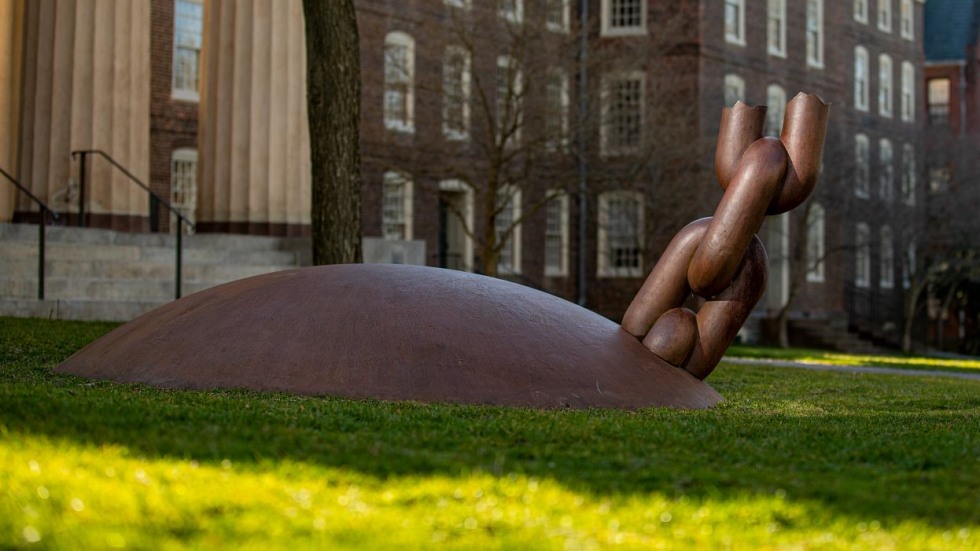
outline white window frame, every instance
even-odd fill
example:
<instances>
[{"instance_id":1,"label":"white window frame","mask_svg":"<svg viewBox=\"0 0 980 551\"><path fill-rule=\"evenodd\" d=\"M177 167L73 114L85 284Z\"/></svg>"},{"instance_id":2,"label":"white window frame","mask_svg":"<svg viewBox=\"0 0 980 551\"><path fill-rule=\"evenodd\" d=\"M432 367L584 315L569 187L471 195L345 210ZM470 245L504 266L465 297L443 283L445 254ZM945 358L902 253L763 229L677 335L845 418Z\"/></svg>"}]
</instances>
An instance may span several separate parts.
<instances>
[{"instance_id":1,"label":"white window frame","mask_svg":"<svg viewBox=\"0 0 980 551\"><path fill-rule=\"evenodd\" d=\"M893 66L891 57L887 54L879 54L878 64L879 62L879 88L878 101L879 115L886 118L892 118L894 109L893 108L894 91Z\"/></svg>"},{"instance_id":2,"label":"white window frame","mask_svg":"<svg viewBox=\"0 0 980 551\"><path fill-rule=\"evenodd\" d=\"M509 7L505 4L508 0L497 0L498 2L498 11L501 18L512 23L519 23L523 22L524 12L523 0L509 0L513 5Z\"/></svg>"},{"instance_id":3,"label":"white window frame","mask_svg":"<svg viewBox=\"0 0 980 551\"><path fill-rule=\"evenodd\" d=\"M878 29L884 32L891 32L892 28L892 0L877 0L878 4L877 15L877 21Z\"/></svg>"},{"instance_id":4,"label":"white window frame","mask_svg":"<svg viewBox=\"0 0 980 551\"><path fill-rule=\"evenodd\" d=\"M913 0L900 0L900 31L901 37L907 40L914 40L914 9Z\"/></svg>"},{"instance_id":5,"label":"white window frame","mask_svg":"<svg viewBox=\"0 0 980 551\"><path fill-rule=\"evenodd\" d=\"M545 83L546 90L545 131L545 145L547 150L551 152L559 151L563 152L567 151L569 140L569 119L570 107L569 78L567 72L561 68L553 67L547 70L547 77Z\"/></svg>"},{"instance_id":6,"label":"white window frame","mask_svg":"<svg viewBox=\"0 0 980 551\"><path fill-rule=\"evenodd\" d=\"M548 277L568 277L569 227L569 197L567 192L560 190L549 190L546 197L550 197L544 208L545 212L544 275ZM557 263L552 262L552 256L549 245L557 241Z\"/></svg>"},{"instance_id":7,"label":"white window frame","mask_svg":"<svg viewBox=\"0 0 980 551\"><path fill-rule=\"evenodd\" d=\"M197 201L197 177L199 156L197 148L177 148L172 151L170 170L170 204L192 223L196 221ZM176 234L178 223L177 215L170 213L170 233ZM182 223L178 225L185 234L191 234L195 231L188 225ZM185 172L180 170L179 162L193 169Z\"/></svg>"},{"instance_id":8,"label":"white window frame","mask_svg":"<svg viewBox=\"0 0 980 551\"><path fill-rule=\"evenodd\" d=\"M892 202L894 198L894 153L891 141L886 138L881 138L879 142L879 194L882 199L887 202Z\"/></svg>"},{"instance_id":9,"label":"white window frame","mask_svg":"<svg viewBox=\"0 0 980 551\"><path fill-rule=\"evenodd\" d=\"M174 26L172 59L171 98L179 101L200 102L201 68L201 58L203 43L203 9L204 11L203 0L174 0ZM196 44L192 41L179 44L179 37L182 33L178 26L180 21L178 13L181 4L195 5L201 10L200 33L197 37ZM193 63L196 74L194 76L192 86L185 82L182 75L178 73L180 50L196 53L196 58Z\"/></svg>"},{"instance_id":10,"label":"white window frame","mask_svg":"<svg viewBox=\"0 0 980 551\"><path fill-rule=\"evenodd\" d=\"M545 5L546 12L545 17L547 30L554 32L568 33L570 29L569 0L546 0ZM555 9L560 9L560 21L558 24L550 18L550 10Z\"/></svg>"},{"instance_id":11,"label":"white window frame","mask_svg":"<svg viewBox=\"0 0 980 551\"><path fill-rule=\"evenodd\" d=\"M764 130L764 134L768 136L776 137L780 136L783 124L786 102L787 102L785 89L781 86L776 84L770 84L767 88L767 107L766 122Z\"/></svg>"},{"instance_id":12,"label":"white window frame","mask_svg":"<svg viewBox=\"0 0 980 551\"><path fill-rule=\"evenodd\" d=\"M725 104L729 108L739 101L745 101L745 80L739 75L730 73L725 75L723 92Z\"/></svg>"},{"instance_id":13,"label":"white window frame","mask_svg":"<svg viewBox=\"0 0 980 551\"><path fill-rule=\"evenodd\" d=\"M870 142L867 136L862 133L855 134L855 196L866 199L870 197Z\"/></svg>"},{"instance_id":14,"label":"white window frame","mask_svg":"<svg viewBox=\"0 0 980 551\"><path fill-rule=\"evenodd\" d=\"M806 278L808 282L823 282L825 278L825 240L826 214L825 209L820 203L814 202L810 207L808 215L806 243L807 265Z\"/></svg>"},{"instance_id":15,"label":"white window frame","mask_svg":"<svg viewBox=\"0 0 980 551\"><path fill-rule=\"evenodd\" d=\"M866 223L860 222L856 224L855 237L855 286L859 288L869 288L871 281L871 254L870 229Z\"/></svg>"},{"instance_id":16,"label":"white window frame","mask_svg":"<svg viewBox=\"0 0 980 551\"><path fill-rule=\"evenodd\" d=\"M522 214L522 189L510 184L506 184L497 189L497 213L495 217L495 226L496 238L499 246L497 270L499 274L520 274L522 264L521 260L522 246L522 225L520 221ZM504 251L509 248L510 263L504 263ZM502 234L507 232L510 227L513 228L508 238L501 243ZM506 221L506 226L501 225L502 220ZM508 216L502 216L506 212Z\"/></svg>"},{"instance_id":17,"label":"white window frame","mask_svg":"<svg viewBox=\"0 0 980 551\"><path fill-rule=\"evenodd\" d=\"M413 182L410 175L396 171L388 171L383 174L382 185L381 217L382 221L382 238L390 240L411 240L413 236ZM398 217L393 220L388 216L388 195L389 189L394 186L401 187L401 203ZM389 232L389 226L400 225L402 230L397 236Z\"/></svg>"},{"instance_id":18,"label":"white window frame","mask_svg":"<svg viewBox=\"0 0 980 551\"><path fill-rule=\"evenodd\" d=\"M415 40L409 35L401 31L392 31L386 35L384 43L384 80L383 103L383 119L387 129L403 132L414 133L414 108ZM404 105L405 115L403 119L396 117L396 113L389 108L389 98L395 94L404 94ZM406 48L405 67L401 70L393 65L389 48ZM397 90L397 85L404 85L404 91ZM404 73L404 77L398 77L398 73Z\"/></svg>"},{"instance_id":19,"label":"white window frame","mask_svg":"<svg viewBox=\"0 0 980 551\"><path fill-rule=\"evenodd\" d=\"M523 106L524 86L522 70L514 58L507 55L502 55L497 57L496 90L496 126L498 139L507 141L503 145L506 149L520 145L523 127ZM508 131L508 136L502 135L506 124Z\"/></svg>"},{"instance_id":20,"label":"white window frame","mask_svg":"<svg viewBox=\"0 0 980 551\"><path fill-rule=\"evenodd\" d=\"M647 25L647 0L602 0L601 5L601 36L608 37L640 36L648 34ZM637 3L640 10L640 23L636 25L613 26L613 11L620 2L633 2Z\"/></svg>"},{"instance_id":21,"label":"white window frame","mask_svg":"<svg viewBox=\"0 0 980 551\"><path fill-rule=\"evenodd\" d=\"M451 45L446 47L443 65L443 134L446 139L451 140L463 141L469 139L471 78L471 59L469 51L459 46ZM450 70L454 65L450 62L455 58L461 58L463 62L461 73L459 77L460 92L461 128L451 128L448 123L452 100L450 95L449 86L452 84Z\"/></svg>"},{"instance_id":22,"label":"white window frame","mask_svg":"<svg viewBox=\"0 0 980 551\"><path fill-rule=\"evenodd\" d=\"M895 279L894 258L894 242L892 232L889 226L886 225L881 227L880 232L879 263L879 287L883 289L890 289L894 288Z\"/></svg>"},{"instance_id":23,"label":"white window frame","mask_svg":"<svg viewBox=\"0 0 980 551\"><path fill-rule=\"evenodd\" d=\"M951 104L951 81L948 77L929 78L926 83L927 95L926 93L927 105L927 120L930 125L946 125L950 124ZM944 108L943 113L938 113L936 108L940 106ZM945 102L939 103L935 100L944 98ZM938 120L940 114L942 115L942 120Z\"/></svg>"},{"instance_id":24,"label":"white window frame","mask_svg":"<svg viewBox=\"0 0 980 551\"><path fill-rule=\"evenodd\" d=\"M633 71L629 72L618 72L608 73L602 76L600 99L601 103L600 148L603 156L635 154L642 149L644 142L644 132L646 116L645 73L641 71ZM618 122L611 119L619 114L612 109L614 86L627 81L639 84L639 92L638 107L637 144L612 144L613 134L619 134L613 130L613 125Z\"/></svg>"},{"instance_id":25,"label":"white window frame","mask_svg":"<svg viewBox=\"0 0 980 551\"><path fill-rule=\"evenodd\" d=\"M724 24L725 38L727 43L743 46L746 44L745 33L745 0L724 0Z\"/></svg>"},{"instance_id":26,"label":"white window frame","mask_svg":"<svg viewBox=\"0 0 980 551\"><path fill-rule=\"evenodd\" d=\"M807 0L806 27L805 26L806 40L806 57L808 66L822 69L824 66L824 7L823 0ZM811 6L815 7L811 10Z\"/></svg>"},{"instance_id":27,"label":"white window frame","mask_svg":"<svg viewBox=\"0 0 980 551\"><path fill-rule=\"evenodd\" d=\"M914 147L909 143L903 144L902 165L902 176L901 189L902 199L905 204L910 206L914 206L916 201L916 187L917 183L916 164L916 155Z\"/></svg>"},{"instance_id":28,"label":"white window frame","mask_svg":"<svg viewBox=\"0 0 980 551\"><path fill-rule=\"evenodd\" d=\"M601 193L598 199L598 221L597 274L598 278L638 278L643 276L643 249L645 221L644 216L645 212L642 193L635 191L620 190ZM610 233L611 224L609 203L616 200L631 201L636 203L636 266L614 266L610 257L611 252Z\"/></svg>"},{"instance_id":29,"label":"white window frame","mask_svg":"<svg viewBox=\"0 0 980 551\"><path fill-rule=\"evenodd\" d=\"M901 95L901 120L904 122L913 122L915 119L915 88L916 84L914 67L912 63L908 61L902 61L902 68Z\"/></svg>"},{"instance_id":30,"label":"white window frame","mask_svg":"<svg viewBox=\"0 0 980 551\"><path fill-rule=\"evenodd\" d=\"M786 47L786 0L768 0L767 29L767 50L770 55L785 58L787 54Z\"/></svg>"},{"instance_id":31,"label":"white window frame","mask_svg":"<svg viewBox=\"0 0 980 551\"><path fill-rule=\"evenodd\" d=\"M445 5L450 7L464 9L469 9L471 6L471 0L444 0Z\"/></svg>"},{"instance_id":32,"label":"white window frame","mask_svg":"<svg viewBox=\"0 0 980 551\"><path fill-rule=\"evenodd\" d=\"M868 23L868 4L870 0L854 0L854 20L861 23Z\"/></svg>"},{"instance_id":33,"label":"white window frame","mask_svg":"<svg viewBox=\"0 0 980 551\"><path fill-rule=\"evenodd\" d=\"M870 93L870 69L868 52L865 47L860 45L855 47L854 52L854 105L856 110L863 111L869 111Z\"/></svg>"}]
</instances>

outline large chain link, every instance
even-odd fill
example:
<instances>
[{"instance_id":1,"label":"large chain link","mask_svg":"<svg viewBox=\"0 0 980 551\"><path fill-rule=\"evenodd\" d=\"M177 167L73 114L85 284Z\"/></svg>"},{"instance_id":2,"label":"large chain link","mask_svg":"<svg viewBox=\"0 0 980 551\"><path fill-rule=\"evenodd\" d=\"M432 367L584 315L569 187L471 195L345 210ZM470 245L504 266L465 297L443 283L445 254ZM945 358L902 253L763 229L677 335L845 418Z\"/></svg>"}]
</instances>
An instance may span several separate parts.
<instances>
[{"instance_id":1,"label":"large chain link","mask_svg":"<svg viewBox=\"0 0 980 551\"><path fill-rule=\"evenodd\" d=\"M715 158L716 177L725 193L713 216L695 221L683 228L670 243L624 315L622 326L662 359L702 380L713 371L765 290L767 275L767 259L765 249L756 234L761 229L765 216L786 213L807 199L817 182L827 125L829 107L816 96L801 93L787 104L780 139L762 137L766 114L766 106L750 107L741 102L723 110ZM702 303L697 313L684 306L693 293Z\"/></svg>"}]
</instances>

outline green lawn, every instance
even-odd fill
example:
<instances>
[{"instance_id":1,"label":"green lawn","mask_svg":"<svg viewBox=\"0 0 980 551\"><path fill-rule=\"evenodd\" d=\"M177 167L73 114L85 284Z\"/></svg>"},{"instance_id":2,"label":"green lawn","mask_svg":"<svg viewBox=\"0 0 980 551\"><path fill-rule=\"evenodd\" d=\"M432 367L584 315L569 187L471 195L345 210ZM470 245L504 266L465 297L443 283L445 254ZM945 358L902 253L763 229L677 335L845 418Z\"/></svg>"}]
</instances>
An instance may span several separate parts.
<instances>
[{"instance_id":1,"label":"green lawn","mask_svg":"<svg viewBox=\"0 0 980 551\"><path fill-rule=\"evenodd\" d=\"M127 548L584 549L980 549L980 383L950 379L847 374L746 366L720 366L709 380L728 400L709 411L541 411L484 407L368 402L234 391L167 391L52 375L50 369L71 352L109 329L111 325L0 319L0 548Z\"/></svg>"},{"instance_id":2,"label":"green lawn","mask_svg":"<svg viewBox=\"0 0 980 551\"><path fill-rule=\"evenodd\" d=\"M862 355L820 350L796 348L786 349L738 345L730 347L727 355L731 357L782 360L804 363L839 365L849 365L924 370L941 370L980 373L980 359L956 358L938 358L902 355L897 353L892 355Z\"/></svg>"}]
</instances>

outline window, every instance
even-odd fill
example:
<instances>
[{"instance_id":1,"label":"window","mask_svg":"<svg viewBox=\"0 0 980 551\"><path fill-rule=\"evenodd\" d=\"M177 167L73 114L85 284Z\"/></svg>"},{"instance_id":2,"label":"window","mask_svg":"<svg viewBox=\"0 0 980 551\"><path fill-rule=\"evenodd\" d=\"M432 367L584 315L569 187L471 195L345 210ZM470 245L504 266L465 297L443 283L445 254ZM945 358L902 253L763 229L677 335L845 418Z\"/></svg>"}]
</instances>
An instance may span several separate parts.
<instances>
[{"instance_id":1,"label":"window","mask_svg":"<svg viewBox=\"0 0 980 551\"><path fill-rule=\"evenodd\" d=\"M504 147L516 146L520 141L523 122L523 77L522 72L514 58L506 56L498 56L498 68L496 76L496 114L497 136Z\"/></svg>"},{"instance_id":2,"label":"window","mask_svg":"<svg viewBox=\"0 0 980 551\"><path fill-rule=\"evenodd\" d=\"M504 185L499 188L497 194L497 212L495 218L495 234L499 249L497 269L499 273L519 274L521 265L521 189L511 185Z\"/></svg>"},{"instance_id":3,"label":"window","mask_svg":"<svg viewBox=\"0 0 980 551\"><path fill-rule=\"evenodd\" d=\"M892 117L892 100L893 96L892 61L890 57L886 54L879 55L879 93L878 102L880 115L888 118Z\"/></svg>"},{"instance_id":4,"label":"window","mask_svg":"<svg viewBox=\"0 0 980 551\"><path fill-rule=\"evenodd\" d=\"M633 72L607 75L603 77L601 99L602 104L600 134L600 143L603 154L629 154L637 152L642 145L644 87L644 72Z\"/></svg>"},{"instance_id":5,"label":"window","mask_svg":"<svg viewBox=\"0 0 980 551\"><path fill-rule=\"evenodd\" d=\"M523 0L499 0L499 13L501 17L508 21L518 23L522 21L523 17Z\"/></svg>"},{"instance_id":6,"label":"window","mask_svg":"<svg viewBox=\"0 0 980 551\"><path fill-rule=\"evenodd\" d=\"M768 136L778 137L781 132L786 102L786 92L780 85L769 85L767 89L767 111L765 127L765 135Z\"/></svg>"},{"instance_id":7,"label":"window","mask_svg":"<svg viewBox=\"0 0 980 551\"><path fill-rule=\"evenodd\" d=\"M859 22L863 23L867 23L868 19L868 0L854 0L854 19Z\"/></svg>"},{"instance_id":8,"label":"window","mask_svg":"<svg viewBox=\"0 0 980 551\"><path fill-rule=\"evenodd\" d=\"M546 0L546 25L549 30L557 32L568 32L569 28L569 0Z\"/></svg>"},{"instance_id":9,"label":"window","mask_svg":"<svg viewBox=\"0 0 980 551\"><path fill-rule=\"evenodd\" d=\"M393 240L412 240L412 212L413 198L412 182L406 175L396 172L389 171L384 174L383 178L382 201L382 238Z\"/></svg>"},{"instance_id":10,"label":"window","mask_svg":"<svg viewBox=\"0 0 980 551\"><path fill-rule=\"evenodd\" d=\"M869 141L866 135L858 133L855 137L855 195L862 198L866 198L870 197L870 164Z\"/></svg>"},{"instance_id":11,"label":"window","mask_svg":"<svg viewBox=\"0 0 980 551\"><path fill-rule=\"evenodd\" d=\"M915 86L915 81L914 66L909 61L903 61L902 66L901 97L901 121L908 122L914 121L915 117L915 96L914 92Z\"/></svg>"},{"instance_id":12,"label":"window","mask_svg":"<svg viewBox=\"0 0 980 551\"><path fill-rule=\"evenodd\" d=\"M545 146L550 151L565 151L568 143L569 89L568 75L563 70L555 68L548 71L546 83L546 98L547 104L545 114Z\"/></svg>"},{"instance_id":13,"label":"window","mask_svg":"<svg viewBox=\"0 0 980 551\"><path fill-rule=\"evenodd\" d=\"M913 4L912 0L901 0L900 7L900 30L902 38L909 40L914 40L914 17Z\"/></svg>"},{"instance_id":14,"label":"window","mask_svg":"<svg viewBox=\"0 0 980 551\"><path fill-rule=\"evenodd\" d=\"M545 276L552 277L563 277L568 275L569 217L569 199L568 194L562 191L551 190L547 194L552 197L546 205L545 210L546 219L545 232Z\"/></svg>"},{"instance_id":15,"label":"window","mask_svg":"<svg viewBox=\"0 0 980 551\"><path fill-rule=\"evenodd\" d=\"M870 286L871 255L870 252L870 232L866 223L858 223L856 226L855 239L855 286L862 288L866 288Z\"/></svg>"},{"instance_id":16,"label":"window","mask_svg":"<svg viewBox=\"0 0 980 551\"><path fill-rule=\"evenodd\" d=\"M474 224L474 192L472 187L459 180L452 179L439 182L439 216L438 247L437 251L439 267L469 271L473 270L474 248L473 232Z\"/></svg>"},{"instance_id":17,"label":"window","mask_svg":"<svg viewBox=\"0 0 980 551\"><path fill-rule=\"evenodd\" d=\"M927 97L929 121L930 125L948 125L950 113L950 79L946 78L936 78L927 80Z\"/></svg>"},{"instance_id":18,"label":"window","mask_svg":"<svg viewBox=\"0 0 980 551\"><path fill-rule=\"evenodd\" d=\"M807 281L814 282L824 282L825 230L825 210L821 204L814 202L810 207L807 222L807 240L806 244L807 258Z\"/></svg>"},{"instance_id":19,"label":"window","mask_svg":"<svg viewBox=\"0 0 980 551\"><path fill-rule=\"evenodd\" d=\"M725 76L724 87L724 98L726 106L732 106L739 101L744 101L745 95L745 83L743 78L737 75L729 74Z\"/></svg>"},{"instance_id":20,"label":"window","mask_svg":"<svg viewBox=\"0 0 980 551\"><path fill-rule=\"evenodd\" d=\"M470 55L465 49L455 46L448 46L446 50L443 69L443 132L446 139L463 140L469 136L469 104L471 75L470 70Z\"/></svg>"},{"instance_id":21,"label":"window","mask_svg":"<svg viewBox=\"0 0 980 551\"><path fill-rule=\"evenodd\" d=\"M202 0L176 0L175 5L174 34L174 48L172 90L173 99L192 101L199 101L199 89L200 57L202 45L203 27L203 7Z\"/></svg>"},{"instance_id":22,"label":"window","mask_svg":"<svg viewBox=\"0 0 980 551\"><path fill-rule=\"evenodd\" d=\"M901 193L903 202L908 205L915 205L916 171L915 150L911 144L906 143L903 147L902 162L901 187Z\"/></svg>"},{"instance_id":23,"label":"window","mask_svg":"<svg viewBox=\"0 0 980 551\"><path fill-rule=\"evenodd\" d=\"M786 57L786 0L768 0L768 23L767 32L768 54L775 55L781 57Z\"/></svg>"},{"instance_id":24,"label":"window","mask_svg":"<svg viewBox=\"0 0 980 551\"><path fill-rule=\"evenodd\" d=\"M181 148L173 151L171 162L171 183L170 202L173 207L192 223L194 223L196 215L198 153L196 149L190 148ZM170 218L170 233L176 233L178 226L178 217L171 213ZM185 234L194 232L187 224L180 224L182 230Z\"/></svg>"},{"instance_id":25,"label":"window","mask_svg":"<svg viewBox=\"0 0 980 551\"><path fill-rule=\"evenodd\" d=\"M869 107L869 76L868 53L866 49L862 46L856 46L855 51L854 82L854 101L855 109L862 111L867 111Z\"/></svg>"},{"instance_id":26,"label":"window","mask_svg":"<svg viewBox=\"0 0 980 551\"><path fill-rule=\"evenodd\" d=\"M745 0L725 0L724 14L725 18L725 37L727 42L740 45L745 45L745 24L744 20L745 10Z\"/></svg>"},{"instance_id":27,"label":"window","mask_svg":"<svg viewBox=\"0 0 980 551\"><path fill-rule=\"evenodd\" d=\"M599 196L598 255L598 277L642 277L642 259L643 225L644 221L642 196L639 192L616 191L603 193Z\"/></svg>"},{"instance_id":28,"label":"window","mask_svg":"<svg viewBox=\"0 0 980 551\"><path fill-rule=\"evenodd\" d=\"M948 190L951 180L951 173L948 166L942 166L940 167L930 167L928 172L929 180L929 191L932 193L941 193Z\"/></svg>"},{"instance_id":29,"label":"window","mask_svg":"<svg viewBox=\"0 0 980 551\"><path fill-rule=\"evenodd\" d=\"M910 287L912 278L916 272L916 245L911 232L906 235L906 244L905 253L902 264L902 286L906 289Z\"/></svg>"},{"instance_id":30,"label":"window","mask_svg":"<svg viewBox=\"0 0 980 551\"><path fill-rule=\"evenodd\" d=\"M883 226L880 231L880 261L879 286L884 289L890 289L894 287L894 247L891 229L887 226Z\"/></svg>"},{"instance_id":31,"label":"window","mask_svg":"<svg viewBox=\"0 0 980 551\"><path fill-rule=\"evenodd\" d=\"M893 198L894 177L893 156L892 144L888 139L884 138L879 141L879 157L880 197L887 202L891 202Z\"/></svg>"},{"instance_id":32,"label":"window","mask_svg":"<svg viewBox=\"0 0 980 551\"><path fill-rule=\"evenodd\" d=\"M602 0L601 36L617 36L640 35L647 34L646 23L647 0Z\"/></svg>"},{"instance_id":33,"label":"window","mask_svg":"<svg viewBox=\"0 0 980 551\"><path fill-rule=\"evenodd\" d=\"M891 5L892 0L878 0L878 28L883 31L887 32L891 32L891 20L892 16Z\"/></svg>"},{"instance_id":34,"label":"window","mask_svg":"<svg viewBox=\"0 0 980 551\"><path fill-rule=\"evenodd\" d=\"M459 8L468 9L470 6L470 0L444 0L445 4L452 7Z\"/></svg>"},{"instance_id":35,"label":"window","mask_svg":"<svg viewBox=\"0 0 980 551\"><path fill-rule=\"evenodd\" d=\"M815 67L823 68L823 0L807 0L806 25L806 55L808 65Z\"/></svg>"},{"instance_id":36,"label":"window","mask_svg":"<svg viewBox=\"0 0 980 551\"><path fill-rule=\"evenodd\" d=\"M384 94L384 120L386 128L399 131L414 132L414 40L407 34L400 32L392 32L386 36L384 49L385 53Z\"/></svg>"}]
</instances>

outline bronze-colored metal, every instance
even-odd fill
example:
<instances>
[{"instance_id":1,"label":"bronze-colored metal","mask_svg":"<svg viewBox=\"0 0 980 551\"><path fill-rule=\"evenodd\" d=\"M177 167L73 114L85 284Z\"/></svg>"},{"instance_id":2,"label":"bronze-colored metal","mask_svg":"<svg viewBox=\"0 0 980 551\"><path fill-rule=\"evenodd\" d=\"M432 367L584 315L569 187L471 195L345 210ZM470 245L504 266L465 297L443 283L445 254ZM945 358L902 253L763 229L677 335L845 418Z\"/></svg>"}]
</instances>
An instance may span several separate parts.
<instances>
[{"instance_id":1,"label":"bronze-colored metal","mask_svg":"<svg viewBox=\"0 0 980 551\"><path fill-rule=\"evenodd\" d=\"M356 398L505 405L542 408L583 407L633 408L655 406L706 408L721 400L721 396L705 383L659 359L614 322L560 298L510 282L463 272L414 266L376 265L332 265L279 272L236 281L184 297L125 324L75 354L57 368L57 372L171 388L240 388Z\"/></svg>"},{"instance_id":2,"label":"bronze-colored metal","mask_svg":"<svg viewBox=\"0 0 980 551\"><path fill-rule=\"evenodd\" d=\"M733 108L723 110L715 159L717 178L725 193L713 216L693 222L680 231L668 247L624 315L622 326L662 359L703 379L714 369L764 291L767 272L765 249L755 234L760 230L766 214L780 214L798 206L812 193L817 181L830 108L815 95L798 94L787 106L780 140L761 137L767 108L747 106L739 101ZM690 317L681 309L692 293L706 300L694 317L696 324L692 329Z\"/></svg>"}]
</instances>

